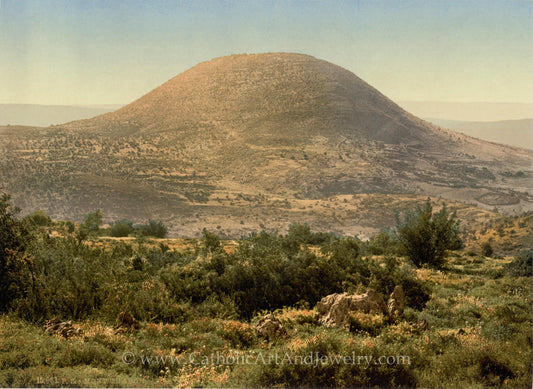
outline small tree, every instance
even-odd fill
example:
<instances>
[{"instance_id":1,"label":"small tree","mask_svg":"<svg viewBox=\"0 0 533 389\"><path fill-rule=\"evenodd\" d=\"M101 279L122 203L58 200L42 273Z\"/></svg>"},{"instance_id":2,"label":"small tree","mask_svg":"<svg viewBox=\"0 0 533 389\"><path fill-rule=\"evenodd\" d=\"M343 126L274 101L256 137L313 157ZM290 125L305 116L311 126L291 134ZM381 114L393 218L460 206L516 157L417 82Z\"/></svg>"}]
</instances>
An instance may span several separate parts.
<instances>
[{"instance_id":1,"label":"small tree","mask_svg":"<svg viewBox=\"0 0 533 389\"><path fill-rule=\"evenodd\" d=\"M505 270L512 276L517 277L528 277L533 275L533 250L526 250L528 251L523 251L517 255L513 261L505 266Z\"/></svg>"},{"instance_id":2,"label":"small tree","mask_svg":"<svg viewBox=\"0 0 533 389\"><path fill-rule=\"evenodd\" d=\"M100 210L96 210L94 211L89 213L84 217L84 221L82 225L82 227L87 229L88 231L93 232L97 232L102 224L103 222L103 215L101 211Z\"/></svg>"},{"instance_id":3,"label":"small tree","mask_svg":"<svg viewBox=\"0 0 533 389\"><path fill-rule=\"evenodd\" d=\"M134 229L133 226L133 222L129 221L130 220L122 219L124 220L119 220L113 223L110 229L110 235L113 237L126 237L131 233L132 233Z\"/></svg>"},{"instance_id":4,"label":"small tree","mask_svg":"<svg viewBox=\"0 0 533 389\"><path fill-rule=\"evenodd\" d=\"M312 233L308 225L304 224L293 223L289 227L287 239L292 240L300 244L309 244L312 239Z\"/></svg>"},{"instance_id":5,"label":"small tree","mask_svg":"<svg viewBox=\"0 0 533 389\"><path fill-rule=\"evenodd\" d=\"M492 257L492 256L494 253L494 251L490 243L491 242L484 242L481 246L483 256L488 257Z\"/></svg>"},{"instance_id":6,"label":"small tree","mask_svg":"<svg viewBox=\"0 0 533 389\"><path fill-rule=\"evenodd\" d=\"M49 226L52 222L51 218L45 213L41 210L37 210L23 219L27 220L34 225L39 226Z\"/></svg>"},{"instance_id":7,"label":"small tree","mask_svg":"<svg viewBox=\"0 0 533 389\"><path fill-rule=\"evenodd\" d=\"M66 222L65 220L65 226L67 230L68 233L73 233L75 230L75 225L71 220L67 220Z\"/></svg>"},{"instance_id":8,"label":"small tree","mask_svg":"<svg viewBox=\"0 0 533 389\"><path fill-rule=\"evenodd\" d=\"M402 220L397 213L397 236L404 253L408 256L415 265L419 267L425 264L432 267L439 268L443 265L446 250L451 249L458 249L462 247L462 242L459 236L459 221L457 220L456 213L449 214L445 203L440 211L434 214L430 200L428 199L423 207L418 207L413 211L406 211Z\"/></svg>"},{"instance_id":9,"label":"small tree","mask_svg":"<svg viewBox=\"0 0 533 389\"><path fill-rule=\"evenodd\" d=\"M222 245L219 238L216 234L209 231L205 228L202 231L202 241L206 255L211 254L218 253L222 251Z\"/></svg>"},{"instance_id":10,"label":"small tree","mask_svg":"<svg viewBox=\"0 0 533 389\"><path fill-rule=\"evenodd\" d=\"M148 224L144 225L141 227L144 232L145 236L150 236L158 238L165 238L167 235L168 231L167 229L161 221L157 222L153 220L148 220Z\"/></svg>"}]
</instances>

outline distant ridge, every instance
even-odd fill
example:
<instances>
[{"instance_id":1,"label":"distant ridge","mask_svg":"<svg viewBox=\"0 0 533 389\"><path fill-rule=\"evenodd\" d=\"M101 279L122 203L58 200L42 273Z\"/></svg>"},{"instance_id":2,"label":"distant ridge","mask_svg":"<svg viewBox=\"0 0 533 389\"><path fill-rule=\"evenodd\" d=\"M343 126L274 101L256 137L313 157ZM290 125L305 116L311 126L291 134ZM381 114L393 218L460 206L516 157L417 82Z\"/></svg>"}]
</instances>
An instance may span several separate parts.
<instances>
[{"instance_id":1,"label":"distant ridge","mask_svg":"<svg viewBox=\"0 0 533 389\"><path fill-rule=\"evenodd\" d=\"M0 104L0 125L13 125L36 126L43 127L67 122L77 120L89 118L118 109L121 105L105 105L83 106L55 105L19 104Z\"/></svg>"},{"instance_id":2,"label":"distant ridge","mask_svg":"<svg viewBox=\"0 0 533 389\"><path fill-rule=\"evenodd\" d=\"M514 103L482 102L450 102L428 101L398 101L399 105L410 112L420 117L460 121L488 122L510 120L527 119L533 117L533 103Z\"/></svg>"},{"instance_id":3,"label":"distant ridge","mask_svg":"<svg viewBox=\"0 0 533 389\"><path fill-rule=\"evenodd\" d=\"M466 135L493 142L531 149L533 149L533 119L505 120L501 121L487 122L458 121L442 119L427 118L426 120L437 125L456 131L460 132Z\"/></svg>"}]
</instances>

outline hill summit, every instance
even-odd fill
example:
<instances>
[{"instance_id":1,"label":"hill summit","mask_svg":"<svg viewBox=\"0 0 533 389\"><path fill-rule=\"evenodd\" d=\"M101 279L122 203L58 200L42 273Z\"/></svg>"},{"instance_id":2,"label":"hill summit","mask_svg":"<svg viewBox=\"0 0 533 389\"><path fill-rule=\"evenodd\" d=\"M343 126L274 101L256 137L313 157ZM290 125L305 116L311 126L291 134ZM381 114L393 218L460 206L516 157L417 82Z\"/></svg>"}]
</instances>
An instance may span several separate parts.
<instances>
[{"instance_id":1,"label":"hill summit","mask_svg":"<svg viewBox=\"0 0 533 389\"><path fill-rule=\"evenodd\" d=\"M230 237L269 226L282 231L292 221L306 222L315 228L354 234L361 231L362 224L381 227L393 222L392 206L403 207L389 196L433 195L515 213L533 209L531 192L533 152L482 141L432 125L410 114L348 70L308 55L285 53L225 56L202 63L177 76L135 101L115 111L89 119L43 129L4 128L0 132L3 157L0 161L1 185L26 210L43 209L56 218L78 219L91 210L102 209L109 220L150 218L164 221L175 234L190 235L213 225ZM373 212L365 217L364 208Z\"/></svg>"},{"instance_id":2,"label":"hill summit","mask_svg":"<svg viewBox=\"0 0 533 389\"><path fill-rule=\"evenodd\" d=\"M426 124L409 114L368 84L349 71L331 63L307 55L286 53L271 53L267 54L237 55L223 57L202 63L179 75L132 103L114 112L75 124L88 128L113 131L138 131L142 133L185 130L194 127L216 128L217 132L227 135L275 137L277 143L284 140L290 145L296 140L316 135L358 137L365 139L395 144L413 144L429 141L428 137L435 135Z\"/></svg>"}]
</instances>

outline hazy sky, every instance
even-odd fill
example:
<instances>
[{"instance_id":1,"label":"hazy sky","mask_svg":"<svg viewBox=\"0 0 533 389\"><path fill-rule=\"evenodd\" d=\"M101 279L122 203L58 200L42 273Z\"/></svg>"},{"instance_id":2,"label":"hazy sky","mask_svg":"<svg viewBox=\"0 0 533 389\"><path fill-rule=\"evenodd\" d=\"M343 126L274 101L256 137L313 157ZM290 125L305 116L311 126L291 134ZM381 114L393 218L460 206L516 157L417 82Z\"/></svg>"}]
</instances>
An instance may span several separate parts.
<instances>
[{"instance_id":1,"label":"hazy sky","mask_svg":"<svg viewBox=\"0 0 533 389\"><path fill-rule=\"evenodd\" d=\"M73 104L127 104L195 64L221 56L240 53L278 52L296 52L309 54L347 68L394 100L448 101L533 102L533 1L449 0L429 1L337 1L275 0L269 1L141 0L0 0L0 103Z\"/></svg>"}]
</instances>

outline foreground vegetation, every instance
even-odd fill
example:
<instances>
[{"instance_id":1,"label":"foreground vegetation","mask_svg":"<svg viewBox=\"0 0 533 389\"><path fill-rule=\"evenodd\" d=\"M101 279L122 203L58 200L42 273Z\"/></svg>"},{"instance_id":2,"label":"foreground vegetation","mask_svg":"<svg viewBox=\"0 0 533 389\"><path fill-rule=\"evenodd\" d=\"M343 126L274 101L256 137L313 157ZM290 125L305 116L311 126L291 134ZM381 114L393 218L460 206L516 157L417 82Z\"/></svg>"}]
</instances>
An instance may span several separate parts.
<instances>
[{"instance_id":1,"label":"foreground vegetation","mask_svg":"<svg viewBox=\"0 0 533 389\"><path fill-rule=\"evenodd\" d=\"M444 250L438 260L421 263L403 246L399 231L384 231L369 242L323 233L313 233L305 225L293 225L286 236L262 232L237 242L220 241L216 235L204 229L202 240L188 242L150 238L142 235L130 240L103 238L91 233L88 222L75 227L63 222L39 222L34 216L20 219L5 195L0 206L2 257L2 314L0 321L0 386L166 387L353 386L434 387L531 387L531 292L531 251L510 258L493 258L472 251ZM354 313L348 329L327 328L317 321L313 307L322 297L335 292L363 293L369 286L386 298L396 285L402 285L406 295L406 309L402 319L393 323L381 314ZM288 333L273 339L261 339L254 329L255 322L267 312L274 312ZM392 357L392 363L304 363L300 356L329 357L365 356L375 361L384 356ZM68 338L43 332L43 323L54 318L73 321L74 328L82 330ZM123 330L115 328L115 318L125 310L140 321L140 329ZM431 231L441 224L430 211L425 227L434 244L438 245ZM399 226L418 219L415 210L399 220ZM453 215L440 215L440 219L455 222ZM427 209L421 206L418 217L425 213Z\"/></svg>"}]
</instances>

